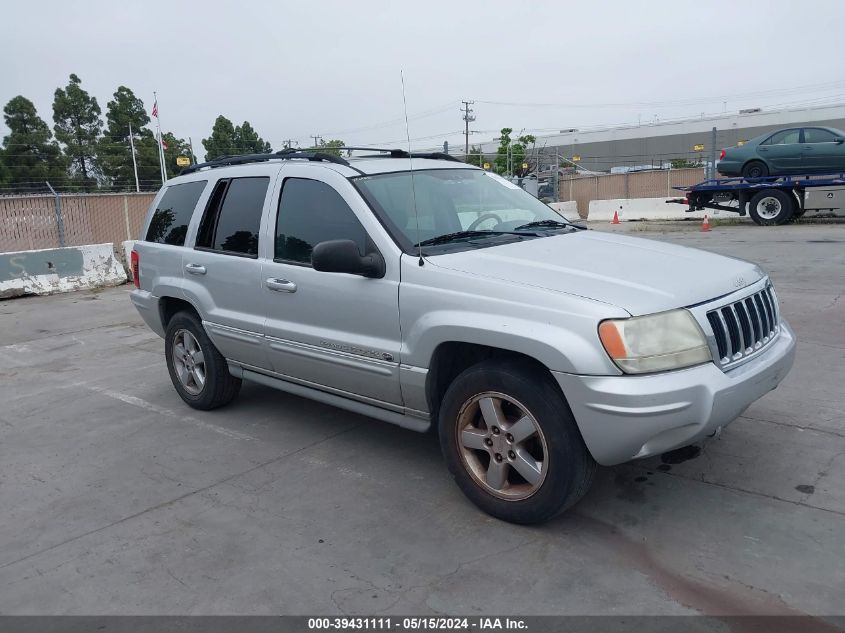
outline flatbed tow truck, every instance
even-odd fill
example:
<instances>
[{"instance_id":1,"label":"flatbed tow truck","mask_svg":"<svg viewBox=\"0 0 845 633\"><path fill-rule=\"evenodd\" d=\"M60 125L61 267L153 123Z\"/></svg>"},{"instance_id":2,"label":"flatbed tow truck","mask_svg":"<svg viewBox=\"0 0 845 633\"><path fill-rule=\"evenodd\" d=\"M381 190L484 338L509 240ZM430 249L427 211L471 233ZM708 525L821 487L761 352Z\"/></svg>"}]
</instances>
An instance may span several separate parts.
<instances>
[{"instance_id":1,"label":"flatbed tow truck","mask_svg":"<svg viewBox=\"0 0 845 633\"><path fill-rule=\"evenodd\" d=\"M808 211L845 217L845 173L826 173L818 174L772 176L757 178L738 177L706 180L695 185L674 188L684 193L686 197L667 200L667 202L688 205L687 212L708 209L731 212L742 216L749 215L757 225L778 225L787 223L802 216Z\"/></svg>"}]
</instances>

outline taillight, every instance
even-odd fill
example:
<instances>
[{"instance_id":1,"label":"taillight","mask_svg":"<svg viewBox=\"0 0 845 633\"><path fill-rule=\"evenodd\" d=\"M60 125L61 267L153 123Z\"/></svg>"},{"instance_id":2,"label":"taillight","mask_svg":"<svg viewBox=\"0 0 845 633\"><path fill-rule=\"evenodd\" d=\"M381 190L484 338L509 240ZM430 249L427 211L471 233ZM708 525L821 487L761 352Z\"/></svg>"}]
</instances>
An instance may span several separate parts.
<instances>
[{"instance_id":1,"label":"taillight","mask_svg":"<svg viewBox=\"0 0 845 633\"><path fill-rule=\"evenodd\" d=\"M726 155L726 152L723 148L720 152L719 161L724 160L724 159Z\"/></svg>"},{"instance_id":2,"label":"taillight","mask_svg":"<svg viewBox=\"0 0 845 633\"><path fill-rule=\"evenodd\" d=\"M133 282L136 288L140 288L139 261L139 253L133 249L131 252L131 267L133 279Z\"/></svg>"}]
</instances>

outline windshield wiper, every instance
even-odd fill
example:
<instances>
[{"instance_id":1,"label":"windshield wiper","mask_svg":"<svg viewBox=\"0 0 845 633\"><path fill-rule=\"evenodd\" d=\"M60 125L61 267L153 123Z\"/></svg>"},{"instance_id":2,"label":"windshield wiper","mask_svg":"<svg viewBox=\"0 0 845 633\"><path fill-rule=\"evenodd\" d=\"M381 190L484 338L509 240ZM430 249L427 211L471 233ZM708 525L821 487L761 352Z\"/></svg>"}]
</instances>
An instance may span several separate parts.
<instances>
[{"instance_id":1,"label":"windshield wiper","mask_svg":"<svg viewBox=\"0 0 845 633\"><path fill-rule=\"evenodd\" d=\"M550 219L545 219L527 223L516 227L514 230L517 231L524 229L537 228L568 228L573 225L566 223Z\"/></svg>"},{"instance_id":2,"label":"windshield wiper","mask_svg":"<svg viewBox=\"0 0 845 633\"><path fill-rule=\"evenodd\" d=\"M464 239L469 239L479 237L505 235L509 234L512 235L524 236L527 234L522 232L508 231L474 230L464 230L438 236L424 240L414 245L415 247L436 245L443 244Z\"/></svg>"}]
</instances>

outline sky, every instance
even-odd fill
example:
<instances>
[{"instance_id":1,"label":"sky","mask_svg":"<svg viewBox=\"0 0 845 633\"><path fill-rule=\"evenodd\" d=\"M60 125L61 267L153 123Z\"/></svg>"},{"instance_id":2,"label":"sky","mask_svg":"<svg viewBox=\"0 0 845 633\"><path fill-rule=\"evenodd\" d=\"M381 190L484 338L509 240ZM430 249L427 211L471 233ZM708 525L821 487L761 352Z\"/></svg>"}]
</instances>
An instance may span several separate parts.
<instances>
[{"instance_id":1,"label":"sky","mask_svg":"<svg viewBox=\"0 0 845 633\"><path fill-rule=\"evenodd\" d=\"M355 0L144 2L30 0L3 5L4 34L0 42L0 104L20 94L34 102L41 117L52 125L52 93L75 73L104 110L119 85L129 86L151 111L156 90L162 129L192 140L196 154L204 155L201 139L209 135L216 116L223 114L237 124L246 120L277 150L288 139L307 147L315 135L352 144L407 146L401 72L404 76L409 132L413 148L435 147L447 140L456 150L464 145L461 100L474 100L471 142L491 141L503 126L540 135L564 129L653 121L757 107L845 102L845 36L845 3L840 0L790 1L564 1L434 0L419 1Z\"/></svg>"}]
</instances>

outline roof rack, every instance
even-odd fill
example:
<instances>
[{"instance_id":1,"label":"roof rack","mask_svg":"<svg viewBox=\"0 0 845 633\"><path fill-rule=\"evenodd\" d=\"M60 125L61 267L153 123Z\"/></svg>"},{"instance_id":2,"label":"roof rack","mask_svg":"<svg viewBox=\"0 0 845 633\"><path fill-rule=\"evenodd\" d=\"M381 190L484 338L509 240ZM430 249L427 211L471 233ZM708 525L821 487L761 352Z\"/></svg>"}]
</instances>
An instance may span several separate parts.
<instances>
[{"instance_id":1,"label":"roof rack","mask_svg":"<svg viewBox=\"0 0 845 633\"><path fill-rule=\"evenodd\" d=\"M303 159L313 161L325 161L349 166L348 162L342 158L325 152L297 150L295 149L286 149L273 153L223 156L216 159L184 168L180 171L180 175L192 173L205 168L212 168L267 161L275 159Z\"/></svg>"},{"instance_id":2,"label":"roof rack","mask_svg":"<svg viewBox=\"0 0 845 633\"><path fill-rule=\"evenodd\" d=\"M339 150L358 151L371 151L379 153L371 156L362 156L359 158L418 158L448 160L455 162L464 162L457 157L441 152L431 152L425 153L415 152L411 152L401 149L378 148L368 147L340 147Z\"/></svg>"}]
</instances>

